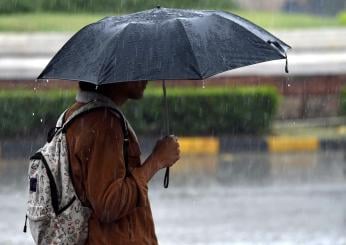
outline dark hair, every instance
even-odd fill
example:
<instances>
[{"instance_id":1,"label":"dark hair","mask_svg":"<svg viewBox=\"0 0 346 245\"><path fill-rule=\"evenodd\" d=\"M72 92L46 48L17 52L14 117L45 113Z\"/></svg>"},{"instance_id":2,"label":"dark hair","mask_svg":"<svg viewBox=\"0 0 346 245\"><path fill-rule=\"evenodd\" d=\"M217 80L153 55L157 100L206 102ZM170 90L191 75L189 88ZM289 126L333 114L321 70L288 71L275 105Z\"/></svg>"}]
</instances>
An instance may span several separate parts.
<instances>
[{"instance_id":1,"label":"dark hair","mask_svg":"<svg viewBox=\"0 0 346 245\"><path fill-rule=\"evenodd\" d=\"M81 81L80 80L79 85L80 90L85 91L89 91L96 92L100 91L100 87L102 86L97 86L93 84L87 82L83 82Z\"/></svg>"}]
</instances>

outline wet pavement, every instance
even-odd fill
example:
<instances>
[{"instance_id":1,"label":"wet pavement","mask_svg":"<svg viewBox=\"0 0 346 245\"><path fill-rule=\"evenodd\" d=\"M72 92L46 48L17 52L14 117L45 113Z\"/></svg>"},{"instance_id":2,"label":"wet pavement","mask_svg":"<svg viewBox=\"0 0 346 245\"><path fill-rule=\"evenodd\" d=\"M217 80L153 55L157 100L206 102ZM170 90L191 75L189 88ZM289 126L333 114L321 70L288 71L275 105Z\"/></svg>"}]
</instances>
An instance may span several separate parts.
<instances>
[{"instance_id":1,"label":"wet pavement","mask_svg":"<svg viewBox=\"0 0 346 245\"><path fill-rule=\"evenodd\" d=\"M331 245L346 244L346 185L320 185L318 186L253 187L244 188L210 187L206 189L196 188L187 188L158 193L154 192L152 200L153 210L157 226L157 231L161 244L265 244L327 244Z\"/></svg>"},{"instance_id":2,"label":"wet pavement","mask_svg":"<svg viewBox=\"0 0 346 245\"><path fill-rule=\"evenodd\" d=\"M328 152L271 154L263 153L248 153L217 156L218 165L214 172L183 173L173 172L169 189L162 188L163 172L158 175L151 183L150 196L157 233L160 244L214 244L310 244L341 245L346 244L346 186L344 153L340 151ZM0 244L33 244L29 234L22 234L25 214L25 180L26 164L25 160L1 160L0 165L0 199L1 203L0 216ZM193 157L188 159L193 162Z\"/></svg>"}]
</instances>

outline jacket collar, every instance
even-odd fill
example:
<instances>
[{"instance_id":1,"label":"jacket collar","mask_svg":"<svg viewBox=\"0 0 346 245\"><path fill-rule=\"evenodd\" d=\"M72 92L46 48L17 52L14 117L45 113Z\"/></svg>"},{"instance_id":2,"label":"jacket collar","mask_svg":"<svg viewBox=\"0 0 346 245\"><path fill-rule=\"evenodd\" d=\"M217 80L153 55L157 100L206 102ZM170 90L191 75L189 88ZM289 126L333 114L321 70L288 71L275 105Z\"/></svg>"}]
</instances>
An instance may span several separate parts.
<instances>
[{"instance_id":1,"label":"jacket collar","mask_svg":"<svg viewBox=\"0 0 346 245\"><path fill-rule=\"evenodd\" d=\"M93 100L96 100L106 102L110 104L111 104L117 108L118 108L113 101L109 98L99 93L88 91L83 91L79 90L77 93L76 97L76 101L82 103L87 103Z\"/></svg>"},{"instance_id":2,"label":"jacket collar","mask_svg":"<svg viewBox=\"0 0 346 245\"><path fill-rule=\"evenodd\" d=\"M99 93L87 91L83 91L79 90L77 93L76 97L76 101L82 103L87 103L93 100L96 100L106 102L113 105L114 107L118 108L118 106L109 98ZM136 140L137 142L138 140L136 134L131 125L127 120L124 116L124 118L128 123L128 127L130 131L133 135Z\"/></svg>"}]
</instances>

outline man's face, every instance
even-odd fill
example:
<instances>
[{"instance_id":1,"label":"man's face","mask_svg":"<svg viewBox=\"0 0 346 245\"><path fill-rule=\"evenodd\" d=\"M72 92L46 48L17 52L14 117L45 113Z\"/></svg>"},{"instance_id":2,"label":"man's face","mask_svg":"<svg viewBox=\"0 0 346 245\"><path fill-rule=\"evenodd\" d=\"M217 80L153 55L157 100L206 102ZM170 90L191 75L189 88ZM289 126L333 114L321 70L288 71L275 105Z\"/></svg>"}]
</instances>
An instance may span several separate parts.
<instances>
[{"instance_id":1,"label":"man's face","mask_svg":"<svg viewBox=\"0 0 346 245\"><path fill-rule=\"evenodd\" d=\"M144 91L148 82L149 81L132 81L130 82L125 82L124 85L126 88L127 94L129 99L136 99L134 100L140 99L143 97Z\"/></svg>"},{"instance_id":2,"label":"man's face","mask_svg":"<svg viewBox=\"0 0 346 245\"><path fill-rule=\"evenodd\" d=\"M105 85L104 90L104 95L105 95L113 99L120 98L133 99L138 100L136 99L141 99L143 96L143 94L147 84L147 83L146 79L145 81L134 81L124 82L109 84Z\"/></svg>"}]
</instances>

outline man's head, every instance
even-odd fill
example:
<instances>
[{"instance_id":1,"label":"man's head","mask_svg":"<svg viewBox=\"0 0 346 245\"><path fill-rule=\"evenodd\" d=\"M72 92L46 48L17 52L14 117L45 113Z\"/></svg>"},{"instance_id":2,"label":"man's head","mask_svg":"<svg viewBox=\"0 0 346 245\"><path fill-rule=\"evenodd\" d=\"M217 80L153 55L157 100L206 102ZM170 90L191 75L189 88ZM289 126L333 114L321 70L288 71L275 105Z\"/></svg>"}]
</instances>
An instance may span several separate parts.
<instances>
[{"instance_id":1,"label":"man's head","mask_svg":"<svg viewBox=\"0 0 346 245\"><path fill-rule=\"evenodd\" d=\"M83 82L79 82L79 86L80 90L85 91L90 91L99 93L104 95L114 100L124 99L123 100L129 99L133 99L137 100L142 98L145 89L148 81L144 80L145 81L135 81L123 82L108 84L101 85L97 86L90 83Z\"/></svg>"}]
</instances>

